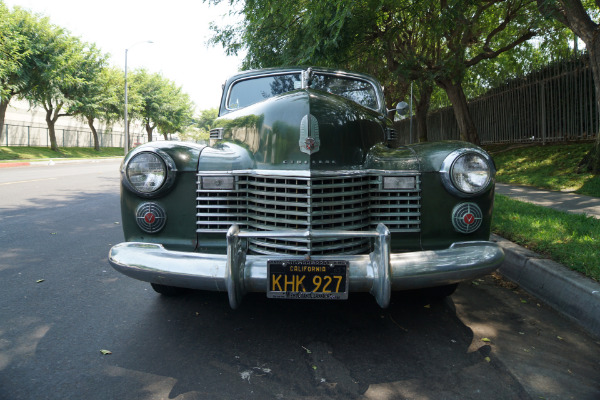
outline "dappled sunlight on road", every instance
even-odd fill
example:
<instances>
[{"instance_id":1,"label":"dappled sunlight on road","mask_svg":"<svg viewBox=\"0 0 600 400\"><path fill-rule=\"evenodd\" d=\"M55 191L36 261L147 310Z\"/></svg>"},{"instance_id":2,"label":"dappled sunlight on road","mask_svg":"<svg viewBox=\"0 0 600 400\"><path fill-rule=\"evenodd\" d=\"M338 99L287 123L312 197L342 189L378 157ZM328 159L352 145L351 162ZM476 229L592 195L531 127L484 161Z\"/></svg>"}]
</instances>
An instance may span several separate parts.
<instances>
[{"instance_id":1,"label":"dappled sunlight on road","mask_svg":"<svg viewBox=\"0 0 600 400\"><path fill-rule=\"evenodd\" d=\"M26 359L35 357L36 350L39 343L46 335L51 328L51 324L45 324L36 318L17 318L9 320L3 320L0 324L0 372L11 366L11 364L24 362ZM13 330L21 332L18 336L9 339L7 333Z\"/></svg>"},{"instance_id":2,"label":"dappled sunlight on road","mask_svg":"<svg viewBox=\"0 0 600 400\"><path fill-rule=\"evenodd\" d=\"M177 399L182 398L190 394L190 393L180 395L175 398L171 398L170 394L177 381L176 379L168 377L151 374L135 370L123 368L116 366L108 366L105 370L106 377L109 377L109 384L117 386L124 384L139 387L138 392L139 398L156 399Z\"/></svg>"},{"instance_id":3,"label":"dappled sunlight on road","mask_svg":"<svg viewBox=\"0 0 600 400\"><path fill-rule=\"evenodd\" d=\"M453 297L456 303L457 315L473 332L473 341L468 351L479 351L486 350L491 363L499 363L511 366L511 370L516 379L528 388L529 394L535 398L590 398L585 395L600 390L597 379L600 373L600 365L596 362L600 352L600 345L592 340L578 327L565 319L556 319L548 307L499 275L493 274L468 284L461 285ZM575 357L576 354L589 354L586 358ZM575 388L571 382L576 377L578 382Z\"/></svg>"}]
</instances>

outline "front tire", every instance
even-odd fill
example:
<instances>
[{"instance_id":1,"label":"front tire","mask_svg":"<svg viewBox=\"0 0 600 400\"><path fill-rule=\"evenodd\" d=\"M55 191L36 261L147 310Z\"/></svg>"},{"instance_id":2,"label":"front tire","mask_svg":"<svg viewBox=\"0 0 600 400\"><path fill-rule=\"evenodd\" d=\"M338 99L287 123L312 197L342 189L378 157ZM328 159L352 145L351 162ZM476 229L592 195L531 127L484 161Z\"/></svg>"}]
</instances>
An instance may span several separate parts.
<instances>
[{"instance_id":1,"label":"front tire","mask_svg":"<svg viewBox=\"0 0 600 400\"><path fill-rule=\"evenodd\" d=\"M171 286L159 284L157 283L151 283L151 285L154 291L160 294L165 296L172 297L178 296L182 294L186 291L186 289L178 287Z\"/></svg>"}]
</instances>

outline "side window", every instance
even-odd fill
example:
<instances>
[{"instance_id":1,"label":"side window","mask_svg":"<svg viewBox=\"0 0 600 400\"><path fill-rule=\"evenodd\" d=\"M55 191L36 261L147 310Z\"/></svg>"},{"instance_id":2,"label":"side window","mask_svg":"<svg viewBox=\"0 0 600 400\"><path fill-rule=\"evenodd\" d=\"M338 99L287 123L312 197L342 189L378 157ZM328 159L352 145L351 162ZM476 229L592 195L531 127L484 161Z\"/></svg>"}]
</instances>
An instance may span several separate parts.
<instances>
[{"instance_id":1,"label":"side window","mask_svg":"<svg viewBox=\"0 0 600 400\"><path fill-rule=\"evenodd\" d=\"M226 106L230 110L246 107L272 97L301 87L301 77L299 73L296 74L287 74L254 78L241 80L233 85L230 91Z\"/></svg>"}]
</instances>

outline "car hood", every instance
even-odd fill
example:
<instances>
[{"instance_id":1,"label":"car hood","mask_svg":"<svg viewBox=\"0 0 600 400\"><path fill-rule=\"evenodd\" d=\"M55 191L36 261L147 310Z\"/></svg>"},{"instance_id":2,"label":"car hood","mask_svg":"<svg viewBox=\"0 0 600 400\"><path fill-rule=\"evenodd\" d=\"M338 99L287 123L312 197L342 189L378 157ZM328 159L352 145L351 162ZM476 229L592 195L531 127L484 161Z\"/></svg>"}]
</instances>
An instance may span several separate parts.
<instances>
[{"instance_id":1,"label":"car hood","mask_svg":"<svg viewBox=\"0 0 600 400\"><path fill-rule=\"evenodd\" d=\"M384 116L345 98L317 90L305 89L286 93L242 109L229 113L215 121L215 126L221 129L222 138L203 151L200 160L199 170L275 169L280 170L358 170L372 168L372 160L381 160L385 138L386 120ZM394 156L397 162L400 157L402 169L415 169L416 158L415 153L409 150L396 150Z\"/></svg>"}]
</instances>

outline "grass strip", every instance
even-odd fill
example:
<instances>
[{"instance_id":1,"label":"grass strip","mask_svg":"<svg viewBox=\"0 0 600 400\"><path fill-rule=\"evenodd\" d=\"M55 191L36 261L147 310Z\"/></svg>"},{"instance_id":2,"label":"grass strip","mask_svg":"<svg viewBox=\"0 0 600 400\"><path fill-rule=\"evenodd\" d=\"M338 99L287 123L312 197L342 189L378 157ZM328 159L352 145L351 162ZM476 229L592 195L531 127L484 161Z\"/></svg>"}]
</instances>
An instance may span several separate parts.
<instances>
[{"instance_id":1,"label":"grass strip","mask_svg":"<svg viewBox=\"0 0 600 400\"><path fill-rule=\"evenodd\" d=\"M528 248L591 278L600 281L600 220L580 214L571 214L511 199L501 195L496 195L492 228L493 232L509 240Z\"/></svg>"},{"instance_id":2,"label":"grass strip","mask_svg":"<svg viewBox=\"0 0 600 400\"><path fill-rule=\"evenodd\" d=\"M558 191L574 191L579 194L591 196L600 197L600 177L587 172L579 173L578 166L586 153L592 149L595 143L564 143L558 144L514 146L515 145L491 145L486 147L494 159L497 167L496 181L503 183L523 185Z\"/></svg>"},{"instance_id":3,"label":"grass strip","mask_svg":"<svg viewBox=\"0 0 600 400\"><path fill-rule=\"evenodd\" d=\"M107 157L116 157L123 156L123 148L103 148L99 151L96 151L92 148L65 147L60 149L60 153L45 147L0 147L0 162L9 160L26 161L57 159L87 159Z\"/></svg>"}]
</instances>

